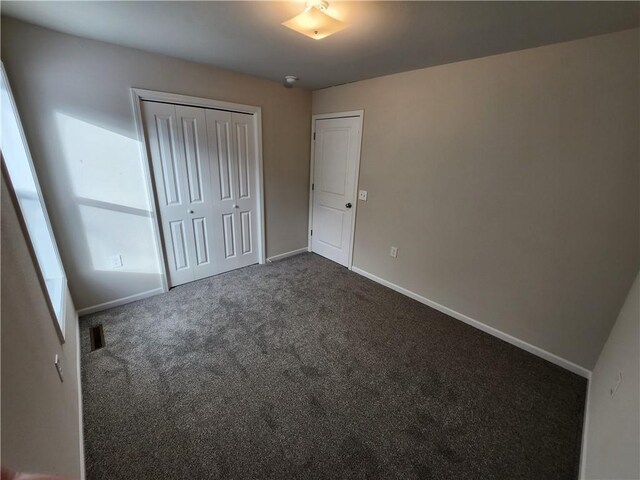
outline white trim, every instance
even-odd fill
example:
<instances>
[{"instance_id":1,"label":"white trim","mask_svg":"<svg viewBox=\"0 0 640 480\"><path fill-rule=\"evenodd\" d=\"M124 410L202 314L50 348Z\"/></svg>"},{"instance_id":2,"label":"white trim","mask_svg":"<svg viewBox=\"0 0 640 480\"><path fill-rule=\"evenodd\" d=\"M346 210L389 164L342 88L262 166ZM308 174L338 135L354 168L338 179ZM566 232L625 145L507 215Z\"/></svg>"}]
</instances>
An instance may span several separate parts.
<instances>
[{"instance_id":1,"label":"white trim","mask_svg":"<svg viewBox=\"0 0 640 480\"><path fill-rule=\"evenodd\" d=\"M83 402L82 393L81 370L81 352L80 339L79 316L76 311L75 321L76 327L77 370L78 396L79 420L79 433L80 467L80 480L86 480L85 454L83 423Z\"/></svg>"},{"instance_id":2,"label":"white trim","mask_svg":"<svg viewBox=\"0 0 640 480\"><path fill-rule=\"evenodd\" d=\"M263 160L262 137L262 111L261 107L233 103L216 100L171 93L135 88L131 88L132 102L141 155L145 161L145 179L150 205L157 254L161 265L162 291L165 292L169 290L167 267L167 261L162 240L160 218L158 214L157 194L153 178L151 156L147 143L143 125L141 104L142 100L164 102L245 113L253 115L256 130L255 145L258 163L258 176L257 189L258 199L257 220L260 233L260 239L258 247L258 259L260 264L264 264L266 260L266 240Z\"/></svg>"},{"instance_id":3,"label":"white trim","mask_svg":"<svg viewBox=\"0 0 640 480\"><path fill-rule=\"evenodd\" d=\"M153 175L150 163L151 155L147 145L142 117L141 102L143 98L135 89L131 89L132 101L141 158L146 159L146 168L143 168L145 185L147 192L147 196L151 212L154 241L154 245L156 250L157 260L160 263L161 273L162 292L168 292L169 288L166 258L164 254L161 232L160 219L157 213L159 208L157 202L157 197L155 193L155 183L152 176Z\"/></svg>"},{"instance_id":4,"label":"white trim","mask_svg":"<svg viewBox=\"0 0 640 480\"><path fill-rule=\"evenodd\" d=\"M583 428L581 446L580 458L579 475L578 479L582 480L586 478L586 461L587 437L587 431L589 424L589 413L590 397L591 379L589 379L585 403L585 410L583 424Z\"/></svg>"},{"instance_id":5,"label":"white trim","mask_svg":"<svg viewBox=\"0 0 640 480\"><path fill-rule=\"evenodd\" d=\"M313 200L314 168L315 135L315 117L312 115L311 124L310 155L310 166L309 189L309 199L308 222L308 251L312 253L312 235L311 235L313 223Z\"/></svg>"},{"instance_id":6,"label":"white trim","mask_svg":"<svg viewBox=\"0 0 640 480\"><path fill-rule=\"evenodd\" d=\"M81 316L112 308L136 301L151 297L165 292L164 288L157 288L155 289L121 298L117 299L78 310L78 315Z\"/></svg>"},{"instance_id":7,"label":"white trim","mask_svg":"<svg viewBox=\"0 0 640 480\"><path fill-rule=\"evenodd\" d=\"M199 97L142 89L133 87L131 90L134 95L142 100L155 101L176 104L181 104L193 106L234 111L243 113L254 114L260 112L261 108L257 106L246 105Z\"/></svg>"},{"instance_id":8,"label":"white trim","mask_svg":"<svg viewBox=\"0 0 640 480\"><path fill-rule=\"evenodd\" d=\"M266 264L266 235L264 185L264 171L262 142L262 112L260 107L255 107L256 137L257 144L255 145L258 158L258 216L258 222L260 235L259 250L259 264Z\"/></svg>"},{"instance_id":9,"label":"white trim","mask_svg":"<svg viewBox=\"0 0 640 480\"><path fill-rule=\"evenodd\" d=\"M60 256L56 238L54 234L47 208L42 192L39 181L21 119L3 62L0 60L0 74L7 90L7 94L12 111L15 117L20 137L41 208L43 213L45 225L49 234L57 263L63 276L63 284L60 288L62 297L61 302L61 310L58 316L55 309L43 275L41 264L32 242L31 233L27 227L23 209L17 197L8 169L6 169L6 182L15 204L16 213L26 241L46 302L51 314L55 329L61 344L65 344L66 318L66 294L68 283L66 272Z\"/></svg>"},{"instance_id":10,"label":"white trim","mask_svg":"<svg viewBox=\"0 0 640 480\"><path fill-rule=\"evenodd\" d=\"M276 255L269 257L266 259L269 263L287 258L298 254L308 252L309 248L308 247L304 247L295 250Z\"/></svg>"},{"instance_id":11,"label":"white trim","mask_svg":"<svg viewBox=\"0 0 640 480\"><path fill-rule=\"evenodd\" d=\"M326 119L338 118L353 117L363 117L364 113L364 110L355 110L353 111L349 111L330 113L320 114L316 114L312 116L313 120Z\"/></svg>"},{"instance_id":12,"label":"white trim","mask_svg":"<svg viewBox=\"0 0 640 480\"><path fill-rule=\"evenodd\" d=\"M465 323L522 349L537 356L568 370L587 379L591 378L591 371L572 362L508 334L429 299L370 273L357 267L353 267L352 271L394 290Z\"/></svg>"},{"instance_id":13,"label":"white trim","mask_svg":"<svg viewBox=\"0 0 640 480\"><path fill-rule=\"evenodd\" d=\"M314 164L316 120L339 118L359 117L359 132L360 140L358 144L357 160L355 178L355 182L354 199L352 200L353 210L351 230L351 239L348 256L347 267L349 270L353 270L353 256L355 240L355 231L358 199L359 178L363 135L364 110L351 111L312 115L310 166L309 201L308 228L308 251L312 252L312 241L311 234L313 223L313 198L314 192L313 188L314 180Z\"/></svg>"}]
</instances>

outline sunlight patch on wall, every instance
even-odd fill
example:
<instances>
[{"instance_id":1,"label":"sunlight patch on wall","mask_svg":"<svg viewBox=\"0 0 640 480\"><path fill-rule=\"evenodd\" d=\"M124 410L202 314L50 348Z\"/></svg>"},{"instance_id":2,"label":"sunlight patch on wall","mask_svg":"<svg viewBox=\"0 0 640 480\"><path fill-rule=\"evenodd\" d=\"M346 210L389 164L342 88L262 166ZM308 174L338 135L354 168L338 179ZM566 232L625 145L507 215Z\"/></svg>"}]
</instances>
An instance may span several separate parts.
<instances>
[{"instance_id":1,"label":"sunlight patch on wall","mask_svg":"<svg viewBox=\"0 0 640 480\"><path fill-rule=\"evenodd\" d=\"M139 141L56 111L55 116L71 185L75 194L80 197L148 210L150 209L146 188L145 177L140 158Z\"/></svg>"},{"instance_id":2,"label":"sunlight patch on wall","mask_svg":"<svg viewBox=\"0 0 640 480\"><path fill-rule=\"evenodd\" d=\"M55 117L62 149L62 160L70 190L70 201L68 214L79 217L81 228L77 230L78 242L73 248L85 249L91 260L91 269L97 271L124 274L160 274L161 270L156 245L148 240L154 238L153 216L149 206L146 179L138 141L57 111ZM113 257L122 259L121 265L114 265Z\"/></svg>"}]
</instances>

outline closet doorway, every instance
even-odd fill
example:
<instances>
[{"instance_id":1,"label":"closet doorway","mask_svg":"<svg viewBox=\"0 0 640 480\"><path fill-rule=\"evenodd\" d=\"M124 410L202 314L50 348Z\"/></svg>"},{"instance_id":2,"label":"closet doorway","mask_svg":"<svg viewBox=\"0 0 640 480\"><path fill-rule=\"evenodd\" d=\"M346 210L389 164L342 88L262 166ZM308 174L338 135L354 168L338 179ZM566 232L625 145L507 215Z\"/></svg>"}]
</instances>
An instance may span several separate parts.
<instances>
[{"instance_id":1,"label":"closet doorway","mask_svg":"<svg viewBox=\"0 0 640 480\"><path fill-rule=\"evenodd\" d=\"M260 108L168 94L133 89L134 103L137 107L139 126L145 138L145 152L149 161L149 179L153 189L159 241L162 247L167 288L257 263L264 263L264 239L260 115Z\"/></svg>"}]
</instances>

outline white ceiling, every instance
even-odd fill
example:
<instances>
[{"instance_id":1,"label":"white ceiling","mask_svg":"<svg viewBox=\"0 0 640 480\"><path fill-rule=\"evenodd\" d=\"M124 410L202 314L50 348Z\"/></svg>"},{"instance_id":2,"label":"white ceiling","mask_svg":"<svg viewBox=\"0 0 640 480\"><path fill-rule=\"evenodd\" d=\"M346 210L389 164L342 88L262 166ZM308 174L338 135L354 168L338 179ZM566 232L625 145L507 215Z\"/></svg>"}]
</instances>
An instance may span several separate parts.
<instances>
[{"instance_id":1,"label":"white ceiling","mask_svg":"<svg viewBox=\"0 0 640 480\"><path fill-rule=\"evenodd\" d=\"M637 27L640 15L640 2L408 2L335 2L330 5L330 13L348 24L348 28L319 42L282 27L281 23L304 10L304 2L156 2L136 1L114 2L16 2L2 0L2 14L71 34L173 56L279 81L287 74L298 75L302 87L316 89L377 76L575 39Z\"/></svg>"}]
</instances>

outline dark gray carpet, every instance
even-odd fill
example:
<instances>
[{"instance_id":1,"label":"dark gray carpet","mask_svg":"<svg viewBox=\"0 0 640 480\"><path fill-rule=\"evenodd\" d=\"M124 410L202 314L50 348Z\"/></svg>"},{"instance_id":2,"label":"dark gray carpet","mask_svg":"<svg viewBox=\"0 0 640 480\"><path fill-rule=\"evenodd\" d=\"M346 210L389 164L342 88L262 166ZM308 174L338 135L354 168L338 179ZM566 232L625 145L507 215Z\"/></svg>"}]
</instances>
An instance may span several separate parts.
<instances>
[{"instance_id":1,"label":"dark gray carpet","mask_svg":"<svg viewBox=\"0 0 640 480\"><path fill-rule=\"evenodd\" d=\"M577 479L586 380L310 253L264 266L254 266L175 288L170 293L84 317L81 323L82 365L87 479L250 479L254 478L507 479ZM107 347L90 353L89 327L103 323Z\"/></svg>"}]
</instances>

